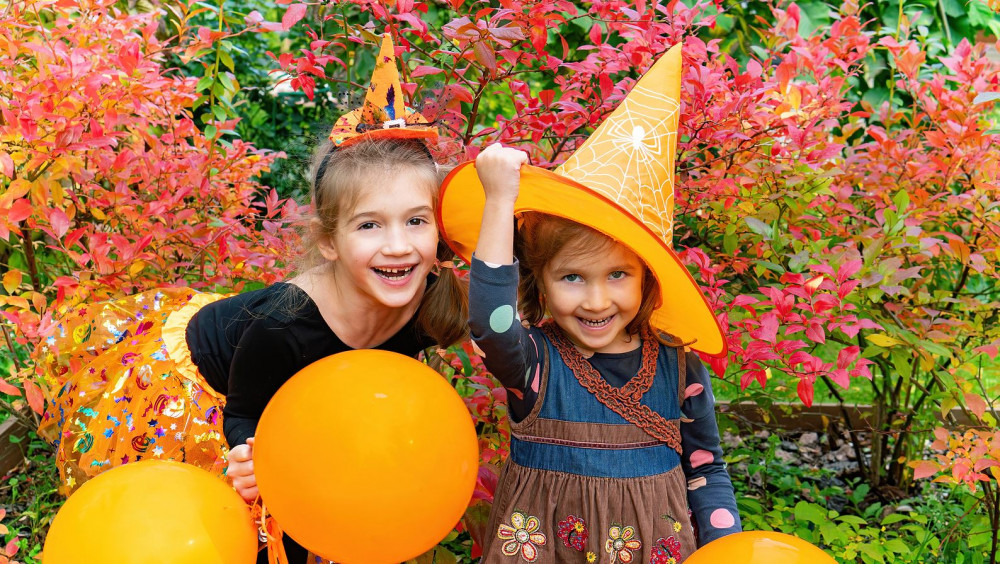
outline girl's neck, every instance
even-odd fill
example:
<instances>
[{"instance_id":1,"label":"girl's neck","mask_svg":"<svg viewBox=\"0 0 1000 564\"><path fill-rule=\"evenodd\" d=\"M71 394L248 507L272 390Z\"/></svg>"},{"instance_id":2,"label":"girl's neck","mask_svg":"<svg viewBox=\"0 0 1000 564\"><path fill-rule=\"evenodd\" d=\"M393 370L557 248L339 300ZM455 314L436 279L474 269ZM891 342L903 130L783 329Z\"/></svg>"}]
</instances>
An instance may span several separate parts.
<instances>
[{"instance_id":1,"label":"girl's neck","mask_svg":"<svg viewBox=\"0 0 1000 564\"><path fill-rule=\"evenodd\" d=\"M397 308L387 306L368 296L344 290L347 285L337 284L334 270L328 262L313 268L293 278L290 282L302 288L316 304L324 320L335 335L344 343L354 349L365 349L375 347L385 342L406 325L415 314L420 304L420 299L415 300L406 306Z\"/></svg>"}]
</instances>

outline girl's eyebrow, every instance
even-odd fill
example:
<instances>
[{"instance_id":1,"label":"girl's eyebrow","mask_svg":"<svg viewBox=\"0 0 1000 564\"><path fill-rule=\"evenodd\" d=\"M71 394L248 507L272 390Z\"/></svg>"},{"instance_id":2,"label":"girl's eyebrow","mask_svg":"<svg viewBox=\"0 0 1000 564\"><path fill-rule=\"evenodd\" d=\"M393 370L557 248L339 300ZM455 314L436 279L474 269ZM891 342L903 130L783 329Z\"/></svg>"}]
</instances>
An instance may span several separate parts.
<instances>
[{"instance_id":1,"label":"girl's eyebrow","mask_svg":"<svg viewBox=\"0 0 1000 564\"><path fill-rule=\"evenodd\" d=\"M380 218L384 215L384 211L380 210L373 210L371 211L362 211L354 214L347 222L350 223L363 219L373 219ZM403 212L403 215L410 216L433 212L432 207L424 205L412 208Z\"/></svg>"},{"instance_id":2,"label":"girl's eyebrow","mask_svg":"<svg viewBox=\"0 0 1000 564\"><path fill-rule=\"evenodd\" d=\"M570 268L552 268L550 271L551 276L554 278L561 278L567 275L572 274L578 274L577 270Z\"/></svg>"}]
</instances>

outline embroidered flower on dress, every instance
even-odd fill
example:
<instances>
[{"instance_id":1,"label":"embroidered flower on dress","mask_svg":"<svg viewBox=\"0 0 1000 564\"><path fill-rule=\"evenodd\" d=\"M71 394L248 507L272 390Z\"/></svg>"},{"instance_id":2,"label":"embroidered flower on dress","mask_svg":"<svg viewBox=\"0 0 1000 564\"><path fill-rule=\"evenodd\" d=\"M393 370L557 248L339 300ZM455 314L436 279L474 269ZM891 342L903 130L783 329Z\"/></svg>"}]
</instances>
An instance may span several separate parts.
<instances>
[{"instance_id":1,"label":"embroidered flower on dress","mask_svg":"<svg viewBox=\"0 0 1000 564\"><path fill-rule=\"evenodd\" d=\"M680 532L683 528L682 524L669 514L664 514L660 517L667 521L672 523L672 527L675 532ZM689 510L689 515L691 513Z\"/></svg>"},{"instance_id":2,"label":"embroidered flower on dress","mask_svg":"<svg viewBox=\"0 0 1000 564\"><path fill-rule=\"evenodd\" d=\"M623 527L616 525L611 527L608 533L609 537L606 541L605 546L606 551L611 554L611 560L612 564L619 562L627 564L633 561L633 555L632 551L641 549L642 543L635 537L636 533L634 527L630 526Z\"/></svg>"},{"instance_id":3,"label":"embroidered flower on dress","mask_svg":"<svg viewBox=\"0 0 1000 564\"><path fill-rule=\"evenodd\" d=\"M558 523L557 535L562 541L565 546L583 552L588 534L584 519L570 515Z\"/></svg>"},{"instance_id":4,"label":"embroidered flower on dress","mask_svg":"<svg viewBox=\"0 0 1000 564\"><path fill-rule=\"evenodd\" d=\"M586 557L588 563L592 563L596 562L597 558L597 557L596 553L592 552L587 552Z\"/></svg>"},{"instance_id":5,"label":"embroidered flower on dress","mask_svg":"<svg viewBox=\"0 0 1000 564\"><path fill-rule=\"evenodd\" d=\"M502 546L502 553L508 556L513 556L520 552L522 558L528 562L534 562L538 556L538 550L536 545L541 546L546 545L546 538L544 534L537 532L540 527L540 521L535 516L527 516L519 511L514 511L510 517L511 525L503 523L499 525L497 535L499 539L506 541Z\"/></svg>"},{"instance_id":6,"label":"embroidered flower on dress","mask_svg":"<svg viewBox=\"0 0 1000 564\"><path fill-rule=\"evenodd\" d=\"M677 564L681 558L681 550L680 543L672 536L658 539L654 545L651 553L650 564Z\"/></svg>"}]
</instances>

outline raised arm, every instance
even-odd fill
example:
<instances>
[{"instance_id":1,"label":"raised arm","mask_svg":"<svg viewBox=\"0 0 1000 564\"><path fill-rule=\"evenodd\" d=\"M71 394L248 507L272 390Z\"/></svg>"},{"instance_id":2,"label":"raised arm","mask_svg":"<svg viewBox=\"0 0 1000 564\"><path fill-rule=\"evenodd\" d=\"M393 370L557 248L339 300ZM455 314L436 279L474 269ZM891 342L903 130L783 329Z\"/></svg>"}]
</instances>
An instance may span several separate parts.
<instances>
[{"instance_id":1,"label":"raised arm","mask_svg":"<svg viewBox=\"0 0 1000 564\"><path fill-rule=\"evenodd\" d=\"M485 204L479 237L475 254L481 260L489 264L505 265L513 263L514 205L518 195L520 183L520 166L528 161L527 154L522 151L497 144L493 144L486 148L476 159L476 170L485 191Z\"/></svg>"},{"instance_id":2,"label":"raised arm","mask_svg":"<svg viewBox=\"0 0 1000 564\"><path fill-rule=\"evenodd\" d=\"M537 385L532 389L533 379L525 375L537 375L540 354L529 332L519 323L517 299L518 268L513 256L514 218L514 206L519 190L521 165L528 160L524 152L495 144L484 150L476 160L476 169L484 188L486 200L478 242L470 273L470 328L473 339L484 353L484 362L487 368L507 390L511 417L516 421L523 419L531 410L537 396Z\"/></svg>"}]
</instances>

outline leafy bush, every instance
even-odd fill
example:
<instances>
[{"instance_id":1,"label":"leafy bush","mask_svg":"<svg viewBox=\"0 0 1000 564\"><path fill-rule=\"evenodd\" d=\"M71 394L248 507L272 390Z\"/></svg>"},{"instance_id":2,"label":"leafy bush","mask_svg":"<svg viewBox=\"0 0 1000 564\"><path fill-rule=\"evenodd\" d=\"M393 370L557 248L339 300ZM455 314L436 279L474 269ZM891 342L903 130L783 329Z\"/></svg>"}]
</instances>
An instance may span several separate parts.
<instances>
[{"instance_id":1,"label":"leafy bush","mask_svg":"<svg viewBox=\"0 0 1000 564\"><path fill-rule=\"evenodd\" d=\"M877 500L870 487L856 476L842 481L834 477L832 470L810 467L806 464L784 462L775 454L783 438L776 433L763 440L751 437L726 453L744 526L751 530L772 530L794 535L821 547L840 562L861 563L985 562L989 559L991 531L987 511L967 490L926 483L919 488L914 497L887 504Z\"/></svg>"},{"instance_id":2,"label":"leafy bush","mask_svg":"<svg viewBox=\"0 0 1000 564\"><path fill-rule=\"evenodd\" d=\"M278 156L246 142L289 142L300 157L323 121L332 120L373 62L375 33L392 33L405 63L404 90L445 133L434 151L445 162L464 160L493 140L521 146L543 167L560 163L619 102L660 53L680 42L685 51L676 202L675 248L702 284L729 338L730 356L707 360L718 375L768 401L795 395L811 405L818 385L839 402L849 388L863 388L872 398L871 430L845 418L862 472L853 517L820 503L840 485L809 489L812 502L790 496L796 473L771 482L789 495L744 508L755 527L789 527L847 559L916 559L915 547L964 560L960 538L917 513L881 514L897 493L913 494L912 474L937 420L959 407L984 433L995 428L999 342L997 264L1000 257L1000 132L997 128L1000 65L975 36L998 29L977 1L874 5L770 2L647 1L574 3L561 0L300 3L152 4L163 12L133 14L111 1L16 0L0 13L0 261L6 265L0 302L22 345L41 336L62 304L115 296L158 285L179 284L235 290L281 278L297 241L282 228L297 208L253 179L268 174ZM502 390L483 372L472 349L456 349L437 361L466 397L483 434L484 461L467 532L475 539L506 447ZM979 540L985 507L991 559L997 551L996 487L979 479L980 490L949 490L952 502L970 512L953 526ZM24 367L2 390L41 410L45 392ZM269 175L289 195L303 185L292 166ZM952 461L933 468L957 476ZM271 72L285 98L277 105ZM936 515L954 521L941 505Z\"/></svg>"},{"instance_id":3,"label":"leafy bush","mask_svg":"<svg viewBox=\"0 0 1000 564\"><path fill-rule=\"evenodd\" d=\"M157 36L158 21L154 14L130 15L119 12L112 2L59 3L32 0L12 3L0 15L0 90L0 177L3 187L0 223L0 260L8 266L2 280L6 295L0 295L4 318L15 324L20 343L38 340L51 326L53 314L63 305L120 296L156 286L178 285L239 290L247 280L270 282L283 276L280 258L292 254L297 239L283 227L296 208L253 180L279 156L239 141L223 142L219 132L232 124L216 119L203 132L193 121L190 109L198 97L195 78L168 75L163 66L165 53L186 47L184 43L162 42ZM17 377L32 408L40 412L44 395L26 368Z\"/></svg>"}]
</instances>

